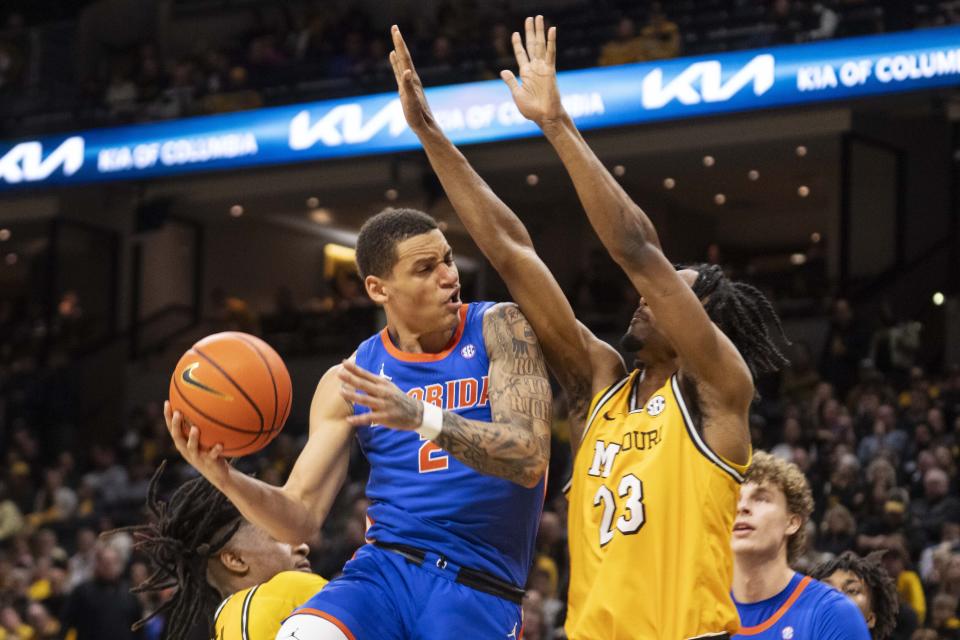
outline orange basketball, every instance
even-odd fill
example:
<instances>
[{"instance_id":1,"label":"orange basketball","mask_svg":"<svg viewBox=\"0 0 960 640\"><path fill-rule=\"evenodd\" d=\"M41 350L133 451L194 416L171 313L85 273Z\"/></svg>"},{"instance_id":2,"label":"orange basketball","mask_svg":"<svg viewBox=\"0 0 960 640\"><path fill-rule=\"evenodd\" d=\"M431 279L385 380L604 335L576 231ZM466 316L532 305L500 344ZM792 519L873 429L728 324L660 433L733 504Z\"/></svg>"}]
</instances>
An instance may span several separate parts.
<instances>
[{"instance_id":1,"label":"orange basketball","mask_svg":"<svg viewBox=\"0 0 960 640\"><path fill-rule=\"evenodd\" d=\"M292 386L289 374L280 356L266 343L257 337L239 332L224 332L211 335L197 342L182 356L172 375L169 393L172 410L179 410L188 421L200 430L200 448L207 449L219 443L224 446L223 455L233 457L246 455L262 449L280 432L289 414L292 400Z\"/></svg>"}]
</instances>

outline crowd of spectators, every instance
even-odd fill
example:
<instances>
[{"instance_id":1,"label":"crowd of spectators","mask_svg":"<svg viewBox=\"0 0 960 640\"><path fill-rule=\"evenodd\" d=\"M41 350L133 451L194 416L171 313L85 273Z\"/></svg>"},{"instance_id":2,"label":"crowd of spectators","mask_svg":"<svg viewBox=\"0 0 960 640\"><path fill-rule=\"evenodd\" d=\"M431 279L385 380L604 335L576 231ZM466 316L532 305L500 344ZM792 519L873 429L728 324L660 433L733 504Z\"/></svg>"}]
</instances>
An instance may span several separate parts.
<instances>
[{"instance_id":1,"label":"crowd of spectators","mask_svg":"<svg viewBox=\"0 0 960 640\"><path fill-rule=\"evenodd\" d=\"M889 331L865 324L844 299L834 302L828 338L818 358L802 341L791 346L791 366L777 377L761 381L761 396L750 418L755 446L793 461L808 475L817 505L808 530L809 545L796 565L801 572L850 548L861 553L884 549L886 568L895 579L902 603L896 638L959 638L958 601L960 594L960 367L954 365L941 372L926 372L907 355L890 358ZM169 462L163 485L170 490L194 472L176 456L157 402L134 409L114 441L89 443L97 437L77 436L67 448L38 437L36 426L18 418L6 429L0 478L0 639L57 638L70 627L82 631L77 640L93 637L161 637L163 616L137 634L125 631L133 620L159 606L164 596L129 595L127 590L151 569L133 549L129 534L102 536L104 532L141 521L148 481L162 459ZM562 396L557 398L549 489L525 602L526 638L561 638L567 572L565 499L559 488L571 464ZM367 464L355 448L349 478L322 532L311 542L313 567L321 574L332 578L363 542ZM238 462L243 469L277 485L283 482L305 438L306 425L292 423L266 451ZM296 317L287 294L279 290L274 323L281 325ZM249 321L237 300L223 296L224 323ZM350 308L351 290L345 281L340 299L326 301L327 306ZM97 608L108 596L117 606Z\"/></svg>"},{"instance_id":2,"label":"crowd of spectators","mask_svg":"<svg viewBox=\"0 0 960 640\"><path fill-rule=\"evenodd\" d=\"M73 19L83 25L76 44L79 70L57 89L56 109L68 104L92 124L153 120L254 108L268 104L389 90L393 79L386 55L390 47L382 16L353 3L285 3L271 11L248 1L240 10L227 2L214 11L252 11L251 27L241 33L202 39L185 51L177 50L163 33L175 28L176 20L189 20L177 10L190 10L191 2L174 3L169 25L154 28L130 41L101 37L77 15ZM950 23L960 18L955 3L919 3L924 9L904 10L905 3L876 0L711 0L707 3L677 2L630 3L611 0L599 3L559 0L536 5L563 30L560 66L572 68L670 58L679 55L804 41ZM522 2L446 2L439 2L431 16L423 12L402 22L426 84L497 78L500 70L514 65L510 36L528 9ZM44 61L58 46L48 43L35 52L31 29L17 5L0 15L0 116L9 116L2 102L34 89L36 102L17 102L18 115L39 115L49 72L62 74L62 65Z\"/></svg>"}]
</instances>

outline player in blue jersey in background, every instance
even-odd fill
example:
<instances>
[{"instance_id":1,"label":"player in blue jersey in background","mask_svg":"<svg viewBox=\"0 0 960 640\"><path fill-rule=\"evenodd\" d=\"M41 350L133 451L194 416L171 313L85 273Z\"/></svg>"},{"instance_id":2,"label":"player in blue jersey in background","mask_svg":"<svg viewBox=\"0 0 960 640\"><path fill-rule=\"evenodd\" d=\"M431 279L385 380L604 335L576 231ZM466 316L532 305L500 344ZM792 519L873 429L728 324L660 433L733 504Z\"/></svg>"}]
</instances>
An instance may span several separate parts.
<instances>
[{"instance_id":1,"label":"player in blue jersey in background","mask_svg":"<svg viewBox=\"0 0 960 640\"><path fill-rule=\"evenodd\" d=\"M818 565L811 572L811 576L833 587L848 597L857 605L865 619L873 640L885 640L891 636L897 625L897 616L899 608L899 599L895 583L882 564L882 557L886 551L880 550L862 558L852 551L846 551L834 558Z\"/></svg>"},{"instance_id":2,"label":"player in blue jersey in background","mask_svg":"<svg viewBox=\"0 0 960 640\"><path fill-rule=\"evenodd\" d=\"M551 390L538 340L515 304L462 303L458 273L449 244L430 215L402 208L383 212L366 221L357 239L357 261L368 295L386 311L387 327L361 344L350 359L329 370L321 379L311 405L309 438L284 486L278 488L239 473L221 457L222 446L200 451L196 426L185 439L181 431L182 416L165 408L169 429L179 451L250 520L281 542L298 543L312 537L320 528L345 477L351 440L355 435L372 466L366 492L370 499L368 541L335 579L284 622L277 637L304 640L398 640L410 638L519 638L522 631L521 599L531 562L544 496L551 416Z\"/></svg>"},{"instance_id":3,"label":"player in blue jersey in background","mask_svg":"<svg viewBox=\"0 0 960 640\"><path fill-rule=\"evenodd\" d=\"M732 593L742 625L734 639L773 640L870 640L870 634L863 617L854 602L831 587L794 571L789 566L803 547L803 528L813 509L813 498L806 478L797 466L760 450L755 453L742 488L733 532L734 578Z\"/></svg>"}]
</instances>

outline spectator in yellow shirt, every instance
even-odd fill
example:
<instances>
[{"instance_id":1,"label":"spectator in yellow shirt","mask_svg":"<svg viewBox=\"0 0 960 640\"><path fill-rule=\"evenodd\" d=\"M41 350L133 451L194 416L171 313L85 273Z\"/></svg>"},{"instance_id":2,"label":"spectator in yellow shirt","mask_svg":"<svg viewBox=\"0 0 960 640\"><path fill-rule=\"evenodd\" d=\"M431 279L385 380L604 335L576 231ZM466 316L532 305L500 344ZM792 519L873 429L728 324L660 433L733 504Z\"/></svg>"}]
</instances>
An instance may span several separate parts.
<instances>
[{"instance_id":1,"label":"spectator in yellow shirt","mask_svg":"<svg viewBox=\"0 0 960 640\"><path fill-rule=\"evenodd\" d=\"M651 6L650 16L648 22L641 30L641 38L644 42L647 50L647 59L654 60L672 58L678 56L681 50L681 45L679 29L676 24L668 19L659 2L654 2Z\"/></svg>"}]
</instances>

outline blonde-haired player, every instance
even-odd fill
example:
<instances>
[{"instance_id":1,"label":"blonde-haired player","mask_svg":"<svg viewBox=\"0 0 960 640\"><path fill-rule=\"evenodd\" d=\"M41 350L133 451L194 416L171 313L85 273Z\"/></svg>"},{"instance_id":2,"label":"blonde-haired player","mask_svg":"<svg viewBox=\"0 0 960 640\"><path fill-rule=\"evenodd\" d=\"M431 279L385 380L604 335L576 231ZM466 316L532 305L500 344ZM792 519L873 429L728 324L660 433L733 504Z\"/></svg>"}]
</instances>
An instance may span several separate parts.
<instances>
[{"instance_id":1,"label":"blonde-haired player","mask_svg":"<svg viewBox=\"0 0 960 640\"><path fill-rule=\"evenodd\" d=\"M540 16L526 20L526 48L518 33L512 38L523 85L508 71L503 72L520 112L541 127L569 172L591 222L612 257L619 263L643 298L623 339L626 350L635 353L639 366L629 373L618 353L579 324L559 285L537 254L521 221L488 187L440 129L432 114L408 52L395 28L393 61L406 120L419 138L458 216L509 288L539 338L546 360L567 395L575 454L569 512L571 572L566 633L573 640L666 639L725 636L739 627L729 589L733 571L729 542L739 487L751 454L747 412L754 396L753 373L777 369L784 361L768 335L766 322L778 322L770 305L756 288L729 281L717 266L700 265L678 272L664 256L651 221L619 186L581 138L560 101L555 72L555 30L546 31Z\"/></svg>"}]
</instances>

